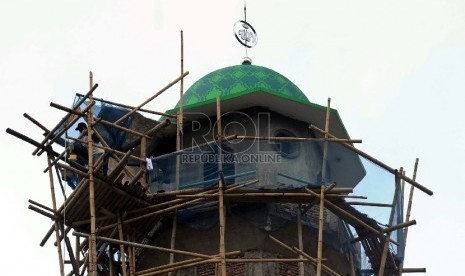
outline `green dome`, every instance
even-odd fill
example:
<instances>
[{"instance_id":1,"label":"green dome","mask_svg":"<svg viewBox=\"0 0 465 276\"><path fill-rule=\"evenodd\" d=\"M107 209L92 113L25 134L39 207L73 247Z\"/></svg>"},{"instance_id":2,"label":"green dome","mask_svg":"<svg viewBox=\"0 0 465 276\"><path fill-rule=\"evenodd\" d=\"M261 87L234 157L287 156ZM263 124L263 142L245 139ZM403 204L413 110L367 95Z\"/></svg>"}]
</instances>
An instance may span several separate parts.
<instances>
[{"instance_id":1,"label":"green dome","mask_svg":"<svg viewBox=\"0 0 465 276\"><path fill-rule=\"evenodd\" d=\"M288 79L284 76L266 67L251 65L237 65L216 70L204 76L197 81L185 92L183 100L185 108L195 107L200 106L214 102L218 96L223 100L234 98L249 94L256 92L264 92L293 101L307 104L311 103L300 89Z\"/></svg>"}]
</instances>

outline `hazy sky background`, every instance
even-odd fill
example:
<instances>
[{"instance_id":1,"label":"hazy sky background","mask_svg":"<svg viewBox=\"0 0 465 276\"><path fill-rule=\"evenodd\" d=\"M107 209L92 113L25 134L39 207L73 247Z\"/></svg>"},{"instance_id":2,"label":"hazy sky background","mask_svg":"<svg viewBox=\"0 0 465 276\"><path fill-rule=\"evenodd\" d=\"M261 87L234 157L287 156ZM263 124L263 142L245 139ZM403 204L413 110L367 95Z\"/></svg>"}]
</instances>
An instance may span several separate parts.
<instances>
[{"instance_id":1,"label":"hazy sky background","mask_svg":"<svg viewBox=\"0 0 465 276\"><path fill-rule=\"evenodd\" d=\"M248 0L247 19L258 32L258 45L248 52L255 65L265 66L283 74L301 88L312 102L325 106L328 97L332 97L332 107L337 109L351 137L364 139L358 147L395 168L404 166L411 177L415 158L420 158L417 181L436 192L432 197L415 190L411 219L418 221L409 231L405 267L427 267L427 275L460 275L465 245L465 206L463 198L465 191L465 133L463 108L465 101L465 0L422 0L384 1L362 0L302 1ZM0 53L1 129L12 128L38 140L43 139L41 130L22 116L26 112L50 129L66 114L49 106L50 101L70 107L76 94L88 91L88 71L93 70L95 82L100 84L94 96L137 106L180 74L180 30L184 31L185 67L190 73L185 82L185 88L202 76L216 69L240 63L245 51L236 41L232 32L233 23L243 18L243 1L54 1L50 0L30 1L0 1ZM1 219L0 236L3 253L0 259L3 275L59 275L57 254L51 239L43 249L39 243L51 225L50 220L27 209L29 199L51 206L48 175L41 172L47 164L45 156L32 157L32 146L4 132L0 136L2 181L0 205ZM179 88L175 87L147 107L164 112L175 105Z\"/></svg>"}]
</instances>

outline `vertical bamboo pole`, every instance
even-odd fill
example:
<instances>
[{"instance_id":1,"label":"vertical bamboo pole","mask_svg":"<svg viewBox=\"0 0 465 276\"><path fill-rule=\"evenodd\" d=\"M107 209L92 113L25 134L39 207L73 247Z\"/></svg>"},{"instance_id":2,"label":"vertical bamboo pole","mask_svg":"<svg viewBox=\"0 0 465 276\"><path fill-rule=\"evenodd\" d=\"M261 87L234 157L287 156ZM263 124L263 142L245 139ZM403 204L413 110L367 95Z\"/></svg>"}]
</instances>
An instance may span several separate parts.
<instances>
[{"instance_id":1,"label":"vertical bamboo pole","mask_svg":"<svg viewBox=\"0 0 465 276\"><path fill-rule=\"evenodd\" d=\"M90 209L91 231L89 242L89 276L97 276L97 260L96 237L96 231L95 208L95 194L94 181L93 156L92 133L93 113L91 107L88 112L87 121L87 139L88 147L89 187L89 203ZM91 89L93 85L93 76L92 72L89 72L89 82ZM93 104L93 93L91 93L89 97L89 104Z\"/></svg>"},{"instance_id":2,"label":"vertical bamboo pole","mask_svg":"<svg viewBox=\"0 0 465 276\"><path fill-rule=\"evenodd\" d=\"M302 227L301 210L300 206L302 205L298 204L297 213L297 225L299 251L300 250L304 251L303 250L303 244ZM304 268L304 264L303 262L299 262L299 276L304 276L305 271ZM299 259L303 259L305 258L301 255L299 255Z\"/></svg>"},{"instance_id":3,"label":"vertical bamboo pole","mask_svg":"<svg viewBox=\"0 0 465 276\"><path fill-rule=\"evenodd\" d=\"M177 115L176 145L176 151L180 151L183 147L182 148L183 130L183 90L184 78L180 78L180 90L179 97L180 97L179 104L179 111ZM171 249L175 249L175 243L177 228L177 209L173 215L173 220L171 240ZM180 189L179 188L180 182L180 156L178 153L176 156L176 176L175 180L176 184L176 190ZM181 58L180 62L181 70L181 75L185 74L184 73L184 55L183 32L182 29L180 33L181 43ZM174 254L170 252L170 264L174 263ZM170 276L174 274L170 271L168 274Z\"/></svg>"},{"instance_id":4,"label":"vertical bamboo pole","mask_svg":"<svg viewBox=\"0 0 465 276\"><path fill-rule=\"evenodd\" d=\"M226 267L225 244L225 223L224 200L224 187L225 183L223 181L224 177L219 177L218 193L219 201L219 210L220 232L220 249L219 247L221 262L221 276L226 276ZM216 100L217 118L218 145L218 160L219 158L218 167L218 171L222 173L222 135L221 114L220 99L218 96Z\"/></svg>"},{"instance_id":5,"label":"vertical bamboo pole","mask_svg":"<svg viewBox=\"0 0 465 276\"><path fill-rule=\"evenodd\" d=\"M412 204L413 195L414 191L414 186L411 186L410 189L408 203L405 220L407 223L410 219L410 215ZM416 177L417 173L419 158L416 158L414 167L413 178L412 176L413 181L416 181ZM404 247L406 247L407 238L408 232L408 226L404 231ZM400 263L399 268L399 274L400 276L404 273L402 271L403 267L403 263Z\"/></svg>"},{"instance_id":6,"label":"vertical bamboo pole","mask_svg":"<svg viewBox=\"0 0 465 276\"><path fill-rule=\"evenodd\" d=\"M380 265L378 273L378 276L383 276L384 274L385 267L387 256L389 245L390 237L392 232L387 232L385 236L383 250L381 258ZM393 198L390 216L389 221L388 223L390 228L393 224L393 220L396 208L396 204L400 190L400 179L399 174L395 174L395 192ZM401 170L400 174L404 173Z\"/></svg>"},{"instance_id":7,"label":"vertical bamboo pole","mask_svg":"<svg viewBox=\"0 0 465 276\"><path fill-rule=\"evenodd\" d=\"M406 218L405 220L407 223L410 219L410 216L412 204L412 202L414 191L414 186L411 186L410 189L408 203L406 214ZM417 158L416 158L412 180L413 179L415 182L417 173L419 159ZM404 243L406 244L407 241L408 227L404 230Z\"/></svg>"},{"instance_id":8,"label":"vertical bamboo pole","mask_svg":"<svg viewBox=\"0 0 465 276\"><path fill-rule=\"evenodd\" d=\"M113 260L114 252L113 248L114 247L110 246L109 251L109 275L111 276L115 275L115 269Z\"/></svg>"},{"instance_id":9,"label":"vertical bamboo pole","mask_svg":"<svg viewBox=\"0 0 465 276\"><path fill-rule=\"evenodd\" d=\"M140 178L140 181L143 187L146 188L147 188L147 165L146 161L145 161L147 157L146 150L146 146L147 142L146 137L141 137L140 150L140 158L144 160L140 162L140 167L141 169L144 173L143 177Z\"/></svg>"},{"instance_id":10,"label":"vertical bamboo pole","mask_svg":"<svg viewBox=\"0 0 465 276\"><path fill-rule=\"evenodd\" d=\"M323 153L322 172L322 179L326 184L326 177L327 157L327 141L325 141L324 144ZM328 98L327 103L326 115L325 128L325 136L324 134L325 139L328 139L329 137L329 130L330 110L330 104L331 100L332 99Z\"/></svg>"},{"instance_id":11,"label":"vertical bamboo pole","mask_svg":"<svg viewBox=\"0 0 465 276\"><path fill-rule=\"evenodd\" d=\"M81 253L80 242L80 237L76 236L75 243L75 254L77 263L80 264L80 257Z\"/></svg>"},{"instance_id":12,"label":"vertical bamboo pole","mask_svg":"<svg viewBox=\"0 0 465 276\"><path fill-rule=\"evenodd\" d=\"M59 225L58 221L54 221L54 225L55 229L57 246L58 255L60 268L60 276L64 276L64 268L63 255L62 253L60 240ZM51 165L51 159L52 157L49 153L47 157L48 163L48 169L50 182L50 186L52 202L52 207L55 212L57 210L56 205L56 200L54 187L54 183L52 170Z\"/></svg>"},{"instance_id":13,"label":"vertical bamboo pole","mask_svg":"<svg viewBox=\"0 0 465 276\"><path fill-rule=\"evenodd\" d=\"M133 262L132 262L134 255L133 257L134 251L134 247L130 246L128 246L128 252L129 270L129 274L130 276L134 276L135 275L135 271L133 266ZM131 241L130 237L131 236L127 235L127 240L130 241Z\"/></svg>"},{"instance_id":14,"label":"vertical bamboo pole","mask_svg":"<svg viewBox=\"0 0 465 276\"><path fill-rule=\"evenodd\" d=\"M122 265L122 270L123 276L127 276L127 270L125 252L124 246L122 243L120 246L121 261ZM117 224L118 222L117 228L118 226L119 239L122 241L124 241L123 228L122 229L121 217L118 211L117 216Z\"/></svg>"},{"instance_id":15,"label":"vertical bamboo pole","mask_svg":"<svg viewBox=\"0 0 465 276\"><path fill-rule=\"evenodd\" d=\"M317 269L316 274L317 276L321 276L322 262L322 257L323 241L323 237L324 217L324 189L325 191L324 185L322 185L320 191L319 219L318 234L318 242L317 263Z\"/></svg>"},{"instance_id":16,"label":"vertical bamboo pole","mask_svg":"<svg viewBox=\"0 0 465 276\"><path fill-rule=\"evenodd\" d=\"M319 217L318 236L318 240L317 263L317 268L316 275L321 276L322 262L323 238L324 216L324 196L325 188L324 183L326 183L327 151L327 141L324 142L322 169L322 181L325 182L321 184L320 193ZM325 139L329 138L329 133L330 111L330 107L331 99L328 97L326 113L325 132Z\"/></svg>"}]
</instances>

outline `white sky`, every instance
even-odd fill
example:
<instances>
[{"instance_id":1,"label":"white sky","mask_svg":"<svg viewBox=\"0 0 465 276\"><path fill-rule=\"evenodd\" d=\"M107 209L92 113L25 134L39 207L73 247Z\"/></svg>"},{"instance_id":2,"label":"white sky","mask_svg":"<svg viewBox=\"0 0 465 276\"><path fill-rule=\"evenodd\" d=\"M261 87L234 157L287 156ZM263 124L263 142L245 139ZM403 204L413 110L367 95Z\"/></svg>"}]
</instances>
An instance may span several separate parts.
<instances>
[{"instance_id":1,"label":"white sky","mask_svg":"<svg viewBox=\"0 0 465 276\"><path fill-rule=\"evenodd\" d=\"M436 193L431 197L416 190L414 198L412 216L418 223L409 230L405 267L427 267L427 275L457 275L463 259L465 218L464 211L465 128L462 108L465 102L465 0L406 0L400 1L344 0L306 1L248 0L247 19L257 30L259 38L258 45L248 52L255 64L268 67L285 75L304 91L312 102L325 105L328 97L332 97L332 107L338 110L351 137L364 139L358 147L395 168L404 166L411 175L415 158L420 157L418 181ZM26 112L51 129L65 114L49 106L50 101L69 106L76 92L85 93L88 88L88 71L93 70L95 81L100 84L94 96L132 105L138 105L180 74L180 29L184 30L185 56L185 69L191 72L185 83L187 87L200 77L214 70L239 63L244 55L244 49L236 42L232 32L233 23L243 18L243 1L88 1L17 0L0 2L0 89L4 99L1 103L1 129L12 128L37 140L41 140L41 131L21 115ZM5 133L0 135L1 159L0 209L2 222L0 233L2 275L58 275L57 254L50 241L44 249L38 246L51 224L49 220L27 209L29 198L51 206L48 175L41 172L46 166L45 156L32 157L33 147ZM178 90L177 86L148 107L162 111L174 107Z\"/></svg>"}]
</instances>

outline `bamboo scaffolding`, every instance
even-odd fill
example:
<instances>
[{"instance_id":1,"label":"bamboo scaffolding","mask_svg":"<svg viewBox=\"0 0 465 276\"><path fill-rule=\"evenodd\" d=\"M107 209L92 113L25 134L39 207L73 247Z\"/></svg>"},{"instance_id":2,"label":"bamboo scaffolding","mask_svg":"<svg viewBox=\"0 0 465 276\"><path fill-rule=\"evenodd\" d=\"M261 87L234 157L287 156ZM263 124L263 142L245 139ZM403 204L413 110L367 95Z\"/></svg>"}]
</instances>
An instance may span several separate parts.
<instances>
[{"instance_id":1,"label":"bamboo scaffolding","mask_svg":"<svg viewBox=\"0 0 465 276\"><path fill-rule=\"evenodd\" d=\"M54 133L57 130L67 121L72 114L68 113L53 129L49 132L41 143L38 143L43 147L37 147L32 154L35 155L38 153L41 148L47 148L45 145L48 140ZM98 84L95 84L84 97L82 97L80 101L76 104L74 110L75 110L80 107L81 104L85 102L85 101L93 92L98 86Z\"/></svg>"},{"instance_id":2,"label":"bamboo scaffolding","mask_svg":"<svg viewBox=\"0 0 465 276\"><path fill-rule=\"evenodd\" d=\"M80 117L76 116L71 119L72 120L67 122L67 125L56 134L54 134L54 135L45 146L50 146L54 143L67 131L69 127L78 121ZM92 108L94 104L95 103L91 101L89 104L82 112L84 114L88 113ZM45 151L43 150L39 150L37 154L39 156ZM75 111L71 112L68 112L67 116L68 115L75 115L71 113L74 113Z\"/></svg>"},{"instance_id":3,"label":"bamboo scaffolding","mask_svg":"<svg viewBox=\"0 0 465 276\"><path fill-rule=\"evenodd\" d=\"M401 174L395 169L392 168L373 157L365 153L349 144L345 143L340 143L341 145L350 150L365 158L395 175L397 175L413 186L417 188L427 194L431 196L434 193L432 191L413 180ZM325 131L313 125L310 125L310 128L319 132L325 135ZM332 138L336 138L335 136L328 133L329 137Z\"/></svg>"}]
</instances>

